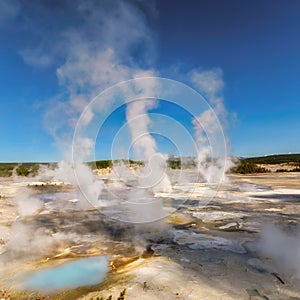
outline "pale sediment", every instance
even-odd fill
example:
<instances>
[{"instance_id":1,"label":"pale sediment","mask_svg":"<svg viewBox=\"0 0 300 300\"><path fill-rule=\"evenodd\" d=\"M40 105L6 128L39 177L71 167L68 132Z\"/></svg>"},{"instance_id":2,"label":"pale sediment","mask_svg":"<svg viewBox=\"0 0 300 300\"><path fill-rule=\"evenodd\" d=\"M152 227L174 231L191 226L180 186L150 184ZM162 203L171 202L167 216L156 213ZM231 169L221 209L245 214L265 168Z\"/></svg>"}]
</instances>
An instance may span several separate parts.
<instances>
[{"instance_id":1,"label":"pale sediment","mask_svg":"<svg viewBox=\"0 0 300 300\"><path fill-rule=\"evenodd\" d=\"M231 176L232 184L221 187L215 197L204 206L196 205L195 199L186 199L177 211L156 226L141 227L114 221L94 210L72 210L74 204L59 194L67 209L58 211L55 207L55 197L44 197L45 193L49 194L48 186L39 186L29 187L49 203L33 215L19 218L13 196L17 191L16 187L28 189L28 184L1 183L1 192L6 196L1 199L1 250L1 281L3 288L13 289L13 279L22 274L47 267L51 267L83 257L107 255L111 258L110 270L104 282L96 286L65 290L57 292L62 299L88 299L112 295L116 298L125 287L127 299L247 299L295 299L300 298L300 280L293 272L259 249L260 233L262 226L267 223L277 224L284 230L291 233L299 226L300 212L299 204L300 190L298 174L288 174L286 178L279 173L253 176ZM28 237L19 248L13 243L14 227L19 222L22 226L22 236ZM11 290L11 299L23 299L17 291ZM61 190L57 187L56 191L50 191L54 196L58 193L67 193L68 188ZM169 195L160 195L167 201L172 201ZM35 298L39 293L26 291ZM46 246L41 248L41 239Z\"/></svg>"}]
</instances>

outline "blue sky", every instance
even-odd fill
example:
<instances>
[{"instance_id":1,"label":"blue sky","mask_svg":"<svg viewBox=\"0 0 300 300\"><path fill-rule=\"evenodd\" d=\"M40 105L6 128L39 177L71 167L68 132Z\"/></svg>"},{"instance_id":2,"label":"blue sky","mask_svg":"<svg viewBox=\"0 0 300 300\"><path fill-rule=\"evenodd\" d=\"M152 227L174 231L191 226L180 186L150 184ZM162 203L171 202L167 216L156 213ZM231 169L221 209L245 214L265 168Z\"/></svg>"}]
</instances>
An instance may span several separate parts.
<instances>
[{"instance_id":1,"label":"blue sky","mask_svg":"<svg viewBox=\"0 0 300 300\"><path fill-rule=\"evenodd\" d=\"M300 1L221 1L125 1L123 7L117 0L114 5L106 1L36 1L0 0L0 112L0 141L0 161L53 161L61 159L61 147L57 147L58 139L51 129L57 125L72 130L62 122L79 115L80 111L71 116L71 111L61 109L52 111L58 100L66 104L74 94L88 98L95 90L100 91L112 83L116 83L119 77L115 76L112 81L104 78L105 84L93 82L88 78L81 84L77 70L84 71L95 68L92 58L97 59L96 79L104 77L100 73L106 71L106 49L113 48L116 62L122 64L122 69L134 68L155 70L158 75L188 83L187 74L193 69L207 70L213 68L220 68L223 74L224 88L223 93L224 103L228 112L227 132L233 154L239 156L251 156L278 153L300 153L300 32ZM54 125L48 122L49 112L60 117ZM86 62L85 69L78 65L75 59ZM103 151L99 158L107 158L108 152ZM86 49L89 59L81 60ZM58 70L62 70L62 75L58 75Z\"/></svg>"}]
</instances>

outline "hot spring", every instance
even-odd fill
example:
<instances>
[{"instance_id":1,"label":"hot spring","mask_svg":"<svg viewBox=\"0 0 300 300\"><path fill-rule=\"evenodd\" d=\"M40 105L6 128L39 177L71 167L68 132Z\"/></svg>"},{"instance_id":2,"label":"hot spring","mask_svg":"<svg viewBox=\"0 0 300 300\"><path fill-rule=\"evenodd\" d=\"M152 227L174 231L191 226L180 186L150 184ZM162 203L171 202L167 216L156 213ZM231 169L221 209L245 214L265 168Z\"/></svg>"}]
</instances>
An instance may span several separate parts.
<instances>
[{"instance_id":1,"label":"hot spring","mask_svg":"<svg viewBox=\"0 0 300 300\"><path fill-rule=\"evenodd\" d=\"M96 285L102 282L106 276L108 271L108 258L104 256L97 256L95 257L89 257L67 263L60 266L50 268L27 274L21 278L20 288L23 289L42 292L51 292L64 289L75 288L82 286L89 286Z\"/></svg>"}]
</instances>

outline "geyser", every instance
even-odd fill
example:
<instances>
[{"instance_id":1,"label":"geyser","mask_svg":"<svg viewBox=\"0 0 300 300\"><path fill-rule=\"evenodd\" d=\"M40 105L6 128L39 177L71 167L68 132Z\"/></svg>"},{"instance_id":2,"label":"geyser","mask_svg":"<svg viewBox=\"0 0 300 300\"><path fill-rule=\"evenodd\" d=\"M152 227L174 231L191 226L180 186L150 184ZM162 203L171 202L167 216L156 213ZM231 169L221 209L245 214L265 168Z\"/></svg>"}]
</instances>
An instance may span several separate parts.
<instances>
[{"instance_id":1,"label":"geyser","mask_svg":"<svg viewBox=\"0 0 300 300\"><path fill-rule=\"evenodd\" d=\"M172 201L165 201L156 195L161 194L172 199L173 187L177 189L181 185L180 180L187 177L181 174L176 179L172 178L172 184L169 177L167 165L168 156L158 149L157 143L153 136L152 110L158 107L160 98L188 112L190 125L194 124L196 139L195 144L198 148L198 171L201 171L199 166L205 163L203 174L207 182L215 186L211 189L203 188L199 204L203 205L214 196L220 183L223 179L227 160L226 143L221 125L216 114L203 97L194 90L179 82L157 77L144 77L122 82L104 91L87 105L77 123L73 141L73 165L80 189L91 204L111 217L130 222L152 222L160 219L174 211L179 206L173 207ZM117 168L112 171L118 175L113 178L123 182L125 192L114 191L111 185L106 185L105 189L110 191L111 207L107 208L110 204L107 200L105 192L96 197L92 195L89 184L82 175L80 164L84 161L95 161L95 146L99 132L107 118L125 104L126 106L126 117L127 135L131 142L127 145L128 149L120 149L124 153L129 153L130 147L134 150L137 160L142 160L145 164L137 169L134 174L129 170ZM196 176L185 198L191 197L195 190L199 190ZM180 149L184 146L184 139L177 144L179 156L184 152ZM168 136L176 126L171 126L165 131L168 139L173 140L173 138ZM165 112L169 119L173 119L174 124L180 122L176 117ZM153 76L151 72L146 72L145 76ZM206 115L214 116L207 121ZM102 210L102 198L105 203ZM127 161L132 157L125 157ZM182 168L181 173L186 172Z\"/></svg>"}]
</instances>

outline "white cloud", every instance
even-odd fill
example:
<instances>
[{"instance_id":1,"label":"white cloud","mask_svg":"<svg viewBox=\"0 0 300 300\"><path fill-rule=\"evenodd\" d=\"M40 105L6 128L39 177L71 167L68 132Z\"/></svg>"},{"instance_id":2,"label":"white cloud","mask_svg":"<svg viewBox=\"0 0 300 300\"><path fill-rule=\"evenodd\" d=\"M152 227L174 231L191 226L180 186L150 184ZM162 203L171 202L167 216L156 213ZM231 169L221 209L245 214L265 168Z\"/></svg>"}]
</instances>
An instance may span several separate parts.
<instances>
[{"instance_id":1,"label":"white cloud","mask_svg":"<svg viewBox=\"0 0 300 300\"><path fill-rule=\"evenodd\" d=\"M54 60L53 57L44 52L39 49L22 49L24 50L20 50L19 53L23 59L26 64L36 67L47 67L52 65Z\"/></svg>"}]
</instances>

